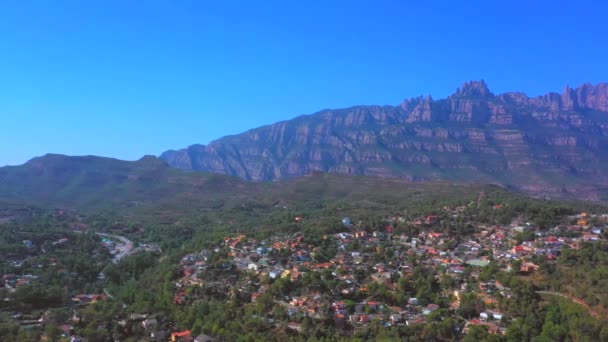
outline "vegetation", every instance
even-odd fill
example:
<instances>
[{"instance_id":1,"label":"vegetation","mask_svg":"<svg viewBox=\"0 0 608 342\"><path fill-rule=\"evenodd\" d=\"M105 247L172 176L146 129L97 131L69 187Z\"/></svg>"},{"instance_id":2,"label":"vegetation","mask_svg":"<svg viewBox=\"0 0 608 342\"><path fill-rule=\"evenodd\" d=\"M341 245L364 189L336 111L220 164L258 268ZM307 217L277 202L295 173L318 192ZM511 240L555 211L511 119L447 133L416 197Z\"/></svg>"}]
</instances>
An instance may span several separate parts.
<instances>
[{"instance_id":1,"label":"vegetation","mask_svg":"<svg viewBox=\"0 0 608 342\"><path fill-rule=\"evenodd\" d=\"M369 264L354 272L354 280L369 284L365 292L346 296L346 308L351 314L361 301L374 300L390 306L406 307L410 298L416 297L421 305L436 304L441 308L426 317L424 324L386 326L376 321L354 328L337 324L332 317L332 309L327 305L320 308L319 318L289 316L281 303L286 299L316 291L328 301L346 284L331 270L308 272L299 280L258 278L235 269L230 262L230 251L223 243L224 237L242 234L259 241L280 236L303 236L306 243L317 248L310 262L325 263L341 252L337 242L323 236L349 231L340 220L346 216L358 227L370 233L384 230L388 219L395 234L415 236L431 229L449 236L445 243L454 248L467 239L475 239L481 227L507 225L516 221L527 222L540 230L571 222L570 216L584 211L602 213L605 207L580 203L562 203L526 198L495 186L437 183L409 184L399 181L317 174L287 182L268 184L251 184L222 176L179 175L179 181L203 182L194 188L190 182L162 198L151 193L136 195L137 185L120 192L125 183L103 183L111 190L91 195L78 210L45 210L22 206L3 206L2 216L11 218L0 228L0 274L34 275L36 280L13 291L0 288L0 297L10 299L0 303L1 322L0 334L16 341L38 340L41 335L57 340L63 333L58 327L70 320L75 332L89 341L123 340L135 342L148 334L141 324L118 324L133 314L149 314L158 322L157 331L189 330L229 340L327 340L403 339L488 341L559 340L608 340L604 311L608 303L603 283L608 267L608 248L604 242L584 244L578 249L565 249L556 261L543 261L536 277L504 271L494 261L480 271L470 265L463 271L469 291L461 296L458 310L448 310L454 296L445 294L463 285L442 269L427 267L421 257L388 240L371 247L356 241L346 247L348 252L358 251L374 255ZM205 279L217 283L177 290L175 284L184 274L179 260L189 253L215 249L207 263ZM137 244L155 244L161 252L141 250L115 263L96 231L124 236ZM392 274L396 288L370 281L373 265L392 262L398 256L400 261L414 266L406 275ZM507 329L505 335L493 334L484 326L471 326L464 335L465 324L490 307L502 311ZM507 285L513 294L490 306L472 290L481 283L495 280ZM14 324L16 312L35 319L44 314L49 318L43 327L24 329ZM107 299L71 310L74 295L83 294L110 294ZM419 226L411 222L425 216L438 216L437 224ZM582 299L592 310L567 298L537 292L550 291ZM514 242L534 241L536 235L525 232L514 237ZM268 289L254 302L250 301L255 284ZM109 205L92 205L114 191L119 191ZM90 176L83 176L83 183L74 182L71 191L81 193ZM197 298L176 306L176 294L182 290L185 298ZM230 290L231 283L250 284L243 292ZM70 206L70 201L49 195L64 207ZM281 262L290 258L277 252L272 256ZM139 204L131 206L129 198L138 198ZM79 320L73 321L68 317L78 312ZM300 333L289 327L297 322ZM69 243L54 243L65 238Z\"/></svg>"}]
</instances>

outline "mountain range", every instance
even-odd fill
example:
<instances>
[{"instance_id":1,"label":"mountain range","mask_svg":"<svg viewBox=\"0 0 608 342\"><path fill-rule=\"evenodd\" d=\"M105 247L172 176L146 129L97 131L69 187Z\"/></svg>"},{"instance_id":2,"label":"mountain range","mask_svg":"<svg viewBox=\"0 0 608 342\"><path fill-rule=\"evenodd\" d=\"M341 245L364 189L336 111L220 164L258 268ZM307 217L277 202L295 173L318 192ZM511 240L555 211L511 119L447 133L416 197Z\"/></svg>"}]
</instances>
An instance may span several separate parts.
<instances>
[{"instance_id":1,"label":"mountain range","mask_svg":"<svg viewBox=\"0 0 608 342\"><path fill-rule=\"evenodd\" d=\"M399 203L401 207L414 204L419 205L452 199L467 203L485 194L494 194L499 197L523 197L494 185L451 182L405 182L401 179L316 173L294 179L271 182L249 182L233 176L179 170L168 166L165 162L153 156L146 156L136 161L127 161L95 156L71 156L49 154L33 159L20 166L0 167L0 208L22 205L46 208L74 209L85 212L111 211L139 217L149 217L151 222L162 222L176 220L185 215L219 212L244 211L250 213L257 208L290 207L322 207L324 203L341 203L345 206L356 206L373 210L386 207L386 202Z\"/></svg>"},{"instance_id":2,"label":"mountain range","mask_svg":"<svg viewBox=\"0 0 608 342\"><path fill-rule=\"evenodd\" d=\"M396 106L358 106L342 109L330 109L250 130L241 134L221 138L206 145L193 145L184 149L166 151L159 157L175 168L231 175L253 181L265 181L295 178L317 171L342 174L401 178L410 181L447 180L498 184L539 197L603 200L608 192L608 173L604 172L608 162L608 83L594 85L586 84L574 89L567 86L563 94L553 93L531 98L523 93L511 92L497 95L491 92L484 81L466 82L446 99L435 100L429 96L409 99Z\"/></svg>"}]
</instances>

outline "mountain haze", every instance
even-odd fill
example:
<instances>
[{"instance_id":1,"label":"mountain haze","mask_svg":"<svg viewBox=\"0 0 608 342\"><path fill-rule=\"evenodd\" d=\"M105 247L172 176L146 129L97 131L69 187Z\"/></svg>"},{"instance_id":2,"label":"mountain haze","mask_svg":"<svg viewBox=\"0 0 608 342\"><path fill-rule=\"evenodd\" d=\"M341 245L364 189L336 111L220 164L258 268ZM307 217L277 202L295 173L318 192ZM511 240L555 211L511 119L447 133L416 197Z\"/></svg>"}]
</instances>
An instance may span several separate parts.
<instances>
[{"instance_id":1,"label":"mountain haze","mask_svg":"<svg viewBox=\"0 0 608 342\"><path fill-rule=\"evenodd\" d=\"M221 198L223 192L237 194L240 187L246 186L247 182L234 177L193 172L185 172L171 168L163 161L153 156L146 156L136 161L127 161L95 156L69 156L54 154L48 154L41 157L37 157L20 166L9 166L0 168L0 200L11 203L21 203L49 207L62 207L87 209L156 206L166 202L187 201L195 196L200 203L211 197Z\"/></svg>"},{"instance_id":2,"label":"mountain haze","mask_svg":"<svg viewBox=\"0 0 608 342\"><path fill-rule=\"evenodd\" d=\"M429 96L409 99L397 106L358 106L342 109L329 109L219 139L207 145L194 145L181 150L164 152L160 157L172 167L232 175L248 180L258 181L295 178L316 171L345 174L404 178L412 181L435 180L455 180L501 184L535 196L570 197L592 200L602 200L608 185L608 175L603 171L608 163L608 84L586 84L574 89L567 87L562 94L552 93L533 98L521 93L511 92L498 95L492 93L484 81L465 82L452 96L436 101Z\"/></svg>"},{"instance_id":3,"label":"mountain haze","mask_svg":"<svg viewBox=\"0 0 608 342\"><path fill-rule=\"evenodd\" d=\"M300 206L308 204L315 207L327 202L344 201L351 204L362 203L361 207L384 208L387 202L409 204L428 202L434 203L438 199L476 200L480 194L493 193L503 197L521 197L499 187L490 185L465 183L431 182L413 183L394 178L386 178L317 173L295 179L272 182L249 182L232 176L198 172L188 172L172 168L156 157L148 156L136 161L126 161L94 156L70 156L50 154L35 158L20 166L0 167L0 201L3 207L14 204L31 205L47 208L63 208L87 211L110 210L135 215L142 214L164 220L168 217L178 218L182 215L211 211L249 210L253 208L272 208L278 205Z\"/></svg>"}]
</instances>

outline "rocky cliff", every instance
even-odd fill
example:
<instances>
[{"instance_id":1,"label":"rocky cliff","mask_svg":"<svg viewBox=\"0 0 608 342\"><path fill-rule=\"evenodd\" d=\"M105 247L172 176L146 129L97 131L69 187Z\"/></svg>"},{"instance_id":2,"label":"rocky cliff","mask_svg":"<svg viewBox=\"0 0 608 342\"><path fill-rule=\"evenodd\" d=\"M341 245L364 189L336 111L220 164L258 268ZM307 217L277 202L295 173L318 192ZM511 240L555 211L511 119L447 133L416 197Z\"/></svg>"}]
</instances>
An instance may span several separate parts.
<instances>
[{"instance_id":1,"label":"rocky cliff","mask_svg":"<svg viewBox=\"0 0 608 342\"><path fill-rule=\"evenodd\" d=\"M447 99L435 100L430 97L409 99L397 106L359 106L343 109L327 110L251 130L236 136L225 137L206 145L194 145L182 150L165 152L160 157L175 168L235 175L253 181L291 178L317 171L403 178L409 180L463 180L502 184L537 196L558 197L572 197L599 200L608 186L608 174L603 171L608 162L608 84L591 85L586 84L574 89L567 87L563 94L552 93L534 98L518 93L493 94L483 81L467 82Z\"/></svg>"}]
</instances>

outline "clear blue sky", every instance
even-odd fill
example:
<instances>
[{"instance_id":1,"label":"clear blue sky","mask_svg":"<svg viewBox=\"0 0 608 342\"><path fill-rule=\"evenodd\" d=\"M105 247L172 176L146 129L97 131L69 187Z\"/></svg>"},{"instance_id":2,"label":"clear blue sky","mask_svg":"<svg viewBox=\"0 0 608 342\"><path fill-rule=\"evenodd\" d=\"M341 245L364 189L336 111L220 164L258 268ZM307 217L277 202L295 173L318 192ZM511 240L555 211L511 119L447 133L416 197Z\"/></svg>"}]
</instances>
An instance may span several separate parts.
<instances>
[{"instance_id":1,"label":"clear blue sky","mask_svg":"<svg viewBox=\"0 0 608 342\"><path fill-rule=\"evenodd\" d=\"M601 1L403 1L314 1L169 1L101 0L47 1L9 0L0 2L0 165L20 163L48 152L75 155L92 154L129 159L214 140L222 136L324 109L363 104L397 104L406 98L427 94L439 99L450 94L464 81L483 78L495 93L517 90L536 95L582 84L608 81L608 5Z\"/></svg>"}]
</instances>

